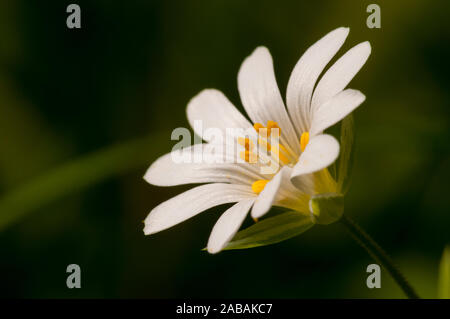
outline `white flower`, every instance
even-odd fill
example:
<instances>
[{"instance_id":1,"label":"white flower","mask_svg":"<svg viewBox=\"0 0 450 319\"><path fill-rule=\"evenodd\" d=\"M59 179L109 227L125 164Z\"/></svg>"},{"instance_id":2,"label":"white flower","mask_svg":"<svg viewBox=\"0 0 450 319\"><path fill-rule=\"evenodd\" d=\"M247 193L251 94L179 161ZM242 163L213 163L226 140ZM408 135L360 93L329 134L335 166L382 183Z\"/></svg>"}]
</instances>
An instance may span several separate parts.
<instances>
[{"instance_id":1,"label":"white flower","mask_svg":"<svg viewBox=\"0 0 450 319\"><path fill-rule=\"evenodd\" d=\"M266 47L258 47L243 63L238 74L238 86L242 103L253 125L242 115L220 91L209 89L202 91L189 102L187 109L188 121L199 136L193 121L202 120L203 129L217 128L226 134L226 128L238 128L247 129L253 126L255 134L249 137L235 137L242 148L240 155L246 162L240 163L175 163L172 159L173 154L167 154L156 161L148 170L144 178L153 185L168 186L193 183L208 183L189 190L161 204L152 210L145 221L144 234L149 235L171 227L209 208L226 203L237 203L223 213L213 228L207 247L210 253L215 253L223 249L236 233L250 210L253 218L260 218L274 205L298 211L302 214L309 215L309 198L314 194L337 191L335 182L326 168L335 161L339 153L339 145L335 138L322 132L345 117L364 101L365 97L360 91L345 88L366 61L371 51L369 42L360 43L348 51L330 67L315 85L320 75L344 42L349 32L349 28L338 28L320 39L303 54L292 72L287 86L286 109L276 82L271 55ZM280 129L280 144L274 157L270 152L256 155L253 150L256 144L267 151L271 147L267 136L274 129ZM279 165L279 169L271 173L262 174L260 168L268 159ZM193 153L202 152L202 147L195 145L191 147ZM207 143L211 141L204 137Z\"/></svg>"}]
</instances>

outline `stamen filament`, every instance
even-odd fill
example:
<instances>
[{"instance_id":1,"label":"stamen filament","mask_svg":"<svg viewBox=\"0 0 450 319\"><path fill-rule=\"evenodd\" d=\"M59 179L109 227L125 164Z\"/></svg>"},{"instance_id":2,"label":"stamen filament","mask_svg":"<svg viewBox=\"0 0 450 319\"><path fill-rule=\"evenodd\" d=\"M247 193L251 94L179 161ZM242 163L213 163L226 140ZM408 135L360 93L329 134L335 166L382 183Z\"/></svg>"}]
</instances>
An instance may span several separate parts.
<instances>
[{"instance_id":1,"label":"stamen filament","mask_svg":"<svg viewBox=\"0 0 450 319\"><path fill-rule=\"evenodd\" d=\"M239 137L238 139L238 143L246 149L244 150L251 151L254 147L254 145L252 141L248 138Z\"/></svg>"},{"instance_id":2,"label":"stamen filament","mask_svg":"<svg viewBox=\"0 0 450 319\"><path fill-rule=\"evenodd\" d=\"M244 151L241 151L239 155L240 155L240 158L249 163L257 163L258 157L256 154L248 150Z\"/></svg>"}]
</instances>

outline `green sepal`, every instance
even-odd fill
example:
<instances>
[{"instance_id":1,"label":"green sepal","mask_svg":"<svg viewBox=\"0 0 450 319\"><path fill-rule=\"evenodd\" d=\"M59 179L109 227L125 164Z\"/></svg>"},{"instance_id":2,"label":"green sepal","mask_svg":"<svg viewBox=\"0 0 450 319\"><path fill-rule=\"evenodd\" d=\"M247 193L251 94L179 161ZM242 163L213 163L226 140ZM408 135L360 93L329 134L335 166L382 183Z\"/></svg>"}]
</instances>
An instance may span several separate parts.
<instances>
[{"instance_id":1,"label":"green sepal","mask_svg":"<svg viewBox=\"0 0 450 319\"><path fill-rule=\"evenodd\" d=\"M244 249L273 244L289 239L306 231L314 225L310 217L295 211L290 211L276 216L264 219L245 229L237 233L223 250Z\"/></svg>"},{"instance_id":2,"label":"green sepal","mask_svg":"<svg viewBox=\"0 0 450 319\"><path fill-rule=\"evenodd\" d=\"M311 214L314 223L323 225L327 225L333 223L337 221L342 217L344 210L344 197L342 194L334 193L321 193L323 194L313 195L309 202Z\"/></svg>"}]
</instances>

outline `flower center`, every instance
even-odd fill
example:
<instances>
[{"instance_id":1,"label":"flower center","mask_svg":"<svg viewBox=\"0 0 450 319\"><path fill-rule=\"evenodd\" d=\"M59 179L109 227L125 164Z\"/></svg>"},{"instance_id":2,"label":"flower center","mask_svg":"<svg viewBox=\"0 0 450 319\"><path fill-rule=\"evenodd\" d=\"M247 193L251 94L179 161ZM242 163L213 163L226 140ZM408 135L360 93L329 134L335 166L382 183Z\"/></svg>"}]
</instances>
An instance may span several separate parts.
<instances>
[{"instance_id":1,"label":"flower center","mask_svg":"<svg viewBox=\"0 0 450 319\"><path fill-rule=\"evenodd\" d=\"M281 130L277 122L269 120L266 126L260 123L256 123L252 126L258 134L257 139L253 142L249 137L239 137L237 141L239 145L243 146L245 150L240 152L240 158L251 164L257 164L259 163L265 166L269 166L275 164L277 168L295 161L295 157L290 153L288 149L279 142L279 138L281 134ZM262 191L269 180L256 180L251 186L254 193L258 194ZM255 142L258 146L258 150L255 150Z\"/></svg>"},{"instance_id":2,"label":"flower center","mask_svg":"<svg viewBox=\"0 0 450 319\"><path fill-rule=\"evenodd\" d=\"M289 152L279 141L276 145L272 145L268 142L267 138L272 135L272 131L276 129L278 137L281 135L281 128L279 127L277 122L269 120L265 128L261 123L255 123L254 128L257 132L259 136L258 140L258 144L265 152L270 153L271 157L279 163L285 165L290 163L291 161L290 157Z\"/></svg>"},{"instance_id":3,"label":"flower center","mask_svg":"<svg viewBox=\"0 0 450 319\"><path fill-rule=\"evenodd\" d=\"M256 154L254 142L249 137L239 137L237 141L245 150L240 152L240 158L251 164L257 164L260 160L264 165L268 165L267 161L274 161L281 166L296 162L297 158L284 146L277 139L275 143L273 139L281 136L281 130L277 122L268 120L266 126L260 123L255 123L253 126L258 135L257 140L257 144L261 153ZM261 179L254 182L251 187L254 193L258 194L262 191L269 180L265 180ZM304 151L309 141L309 132L305 132L301 134L300 143L300 147L302 152ZM267 137L271 137L272 145ZM262 159L258 158L261 154Z\"/></svg>"},{"instance_id":4,"label":"flower center","mask_svg":"<svg viewBox=\"0 0 450 319\"><path fill-rule=\"evenodd\" d=\"M257 143L261 150L268 156L265 156L274 160L278 163L282 165L288 164L292 161L292 157L289 152L282 144L278 143L275 145L269 144L268 137L274 134L276 129L277 136L281 135L281 130L278 125L277 122L268 120L266 127L260 123L255 123L253 127L258 134L258 138ZM256 164L258 161L258 155L254 151L254 143L248 138L238 137L238 143L246 149L240 152L240 158L251 164Z\"/></svg>"}]
</instances>

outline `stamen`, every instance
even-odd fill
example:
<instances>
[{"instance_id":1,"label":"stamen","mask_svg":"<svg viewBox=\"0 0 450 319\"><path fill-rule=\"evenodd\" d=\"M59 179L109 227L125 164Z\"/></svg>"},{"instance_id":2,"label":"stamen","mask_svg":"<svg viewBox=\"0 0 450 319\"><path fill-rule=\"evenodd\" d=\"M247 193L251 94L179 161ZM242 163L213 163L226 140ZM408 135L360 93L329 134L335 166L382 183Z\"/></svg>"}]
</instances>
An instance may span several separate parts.
<instances>
[{"instance_id":1,"label":"stamen","mask_svg":"<svg viewBox=\"0 0 450 319\"><path fill-rule=\"evenodd\" d=\"M258 141L259 146L264 148L265 151L270 151L271 149L271 145L265 140L261 138L259 138Z\"/></svg>"},{"instance_id":2,"label":"stamen","mask_svg":"<svg viewBox=\"0 0 450 319\"><path fill-rule=\"evenodd\" d=\"M241 156L239 157L247 162L252 163L257 163L257 155L252 152L248 150L244 151L241 151L239 155Z\"/></svg>"},{"instance_id":3,"label":"stamen","mask_svg":"<svg viewBox=\"0 0 450 319\"><path fill-rule=\"evenodd\" d=\"M257 180L251 186L254 193L259 194L264 188L269 181L267 180Z\"/></svg>"},{"instance_id":4,"label":"stamen","mask_svg":"<svg viewBox=\"0 0 450 319\"><path fill-rule=\"evenodd\" d=\"M248 138L244 138L240 137L238 139L238 143L242 146L244 146L246 151L252 150L254 146L253 142Z\"/></svg>"},{"instance_id":5,"label":"stamen","mask_svg":"<svg viewBox=\"0 0 450 319\"><path fill-rule=\"evenodd\" d=\"M263 128L265 127L260 123L255 123L253 126L255 130L259 133L259 131L262 127Z\"/></svg>"},{"instance_id":6,"label":"stamen","mask_svg":"<svg viewBox=\"0 0 450 319\"><path fill-rule=\"evenodd\" d=\"M281 130L277 123L277 122L269 120L270 121L267 121L268 136L270 136L271 132L272 131L270 130L275 128L279 130L279 135L281 135Z\"/></svg>"},{"instance_id":7,"label":"stamen","mask_svg":"<svg viewBox=\"0 0 450 319\"><path fill-rule=\"evenodd\" d=\"M281 144L279 144L280 150L285 153L288 154L289 154L289 153L285 147Z\"/></svg>"},{"instance_id":8,"label":"stamen","mask_svg":"<svg viewBox=\"0 0 450 319\"><path fill-rule=\"evenodd\" d=\"M281 135L281 130L277 123L277 122L269 120L268 122L267 120L267 127L265 127L260 123L255 123L253 127L260 135L263 134L259 131L262 129L267 129L266 133L267 137L271 135L271 130L274 129L278 129L279 135Z\"/></svg>"},{"instance_id":9,"label":"stamen","mask_svg":"<svg viewBox=\"0 0 450 319\"><path fill-rule=\"evenodd\" d=\"M300 140L300 145L302 153L305 149L309 141L309 132L305 132L303 133L302 134Z\"/></svg>"},{"instance_id":10,"label":"stamen","mask_svg":"<svg viewBox=\"0 0 450 319\"><path fill-rule=\"evenodd\" d=\"M278 143L272 146L268 141L268 137L273 133L271 129L277 129L277 137L279 137L281 133L281 128L279 127L277 122L268 119L267 123L267 127L265 127L260 123L255 123L253 126L256 131L260 137L258 140L258 145L267 152L271 152L271 156L279 163L286 164L284 165L291 163L293 160L291 154L286 147ZM252 146L246 147L246 150L252 150ZM244 140L238 142L242 145L244 144ZM308 142L306 139L306 143Z\"/></svg>"},{"instance_id":11,"label":"stamen","mask_svg":"<svg viewBox=\"0 0 450 319\"><path fill-rule=\"evenodd\" d=\"M266 151L270 151L274 157L279 163L278 159L286 165L286 164L290 163L290 161L288 157L289 152L287 150L282 144L278 144L278 149L277 146L273 146L265 140L259 137L258 142L259 146L263 148ZM274 155L276 155L276 153L278 153L278 157Z\"/></svg>"},{"instance_id":12,"label":"stamen","mask_svg":"<svg viewBox=\"0 0 450 319\"><path fill-rule=\"evenodd\" d=\"M279 160L281 160L285 165L289 163L290 161L286 155L285 155L286 150L280 143L279 145L279 149L275 146L271 152L275 155L275 152L278 152L278 156Z\"/></svg>"}]
</instances>

